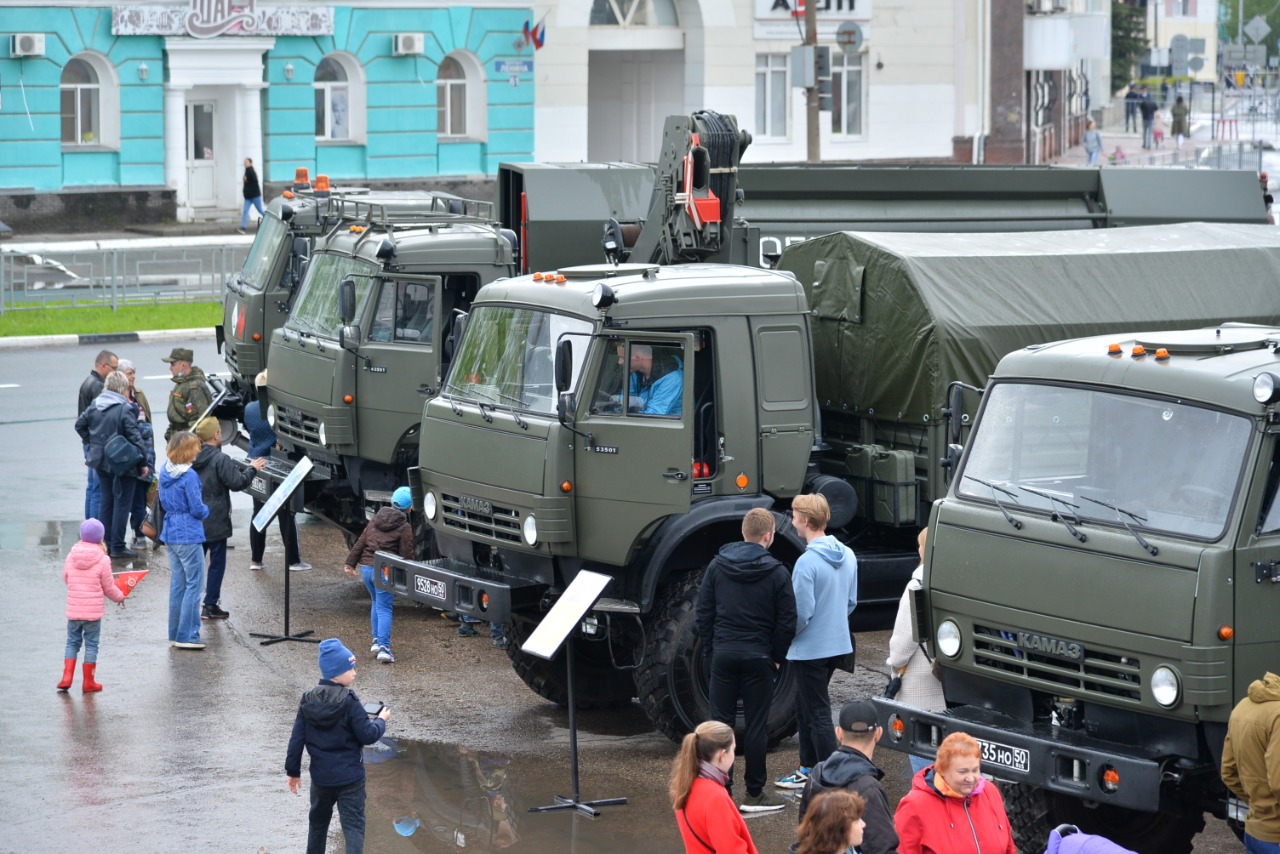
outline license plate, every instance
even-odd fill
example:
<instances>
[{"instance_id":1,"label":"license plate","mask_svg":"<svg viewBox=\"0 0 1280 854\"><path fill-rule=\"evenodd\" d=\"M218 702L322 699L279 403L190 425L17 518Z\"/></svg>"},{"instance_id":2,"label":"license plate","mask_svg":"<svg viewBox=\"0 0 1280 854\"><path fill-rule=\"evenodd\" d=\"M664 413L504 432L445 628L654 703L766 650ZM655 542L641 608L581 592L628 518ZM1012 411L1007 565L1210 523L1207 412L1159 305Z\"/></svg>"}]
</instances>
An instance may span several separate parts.
<instances>
[{"instance_id":1,"label":"license plate","mask_svg":"<svg viewBox=\"0 0 1280 854\"><path fill-rule=\"evenodd\" d=\"M1030 755L1027 749L1014 747L994 742L978 739L981 747L981 760L984 765L990 764L1025 773L1030 771Z\"/></svg>"},{"instance_id":2,"label":"license plate","mask_svg":"<svg viewBox=\"0 0 1280 854\"><path fill-rule=\"evenodd\" d=\"M446 601L446 587L445 582L420 576L415 576L415 586L416 590L419 594L443 601Z\"/></svg>"}]
</instances>

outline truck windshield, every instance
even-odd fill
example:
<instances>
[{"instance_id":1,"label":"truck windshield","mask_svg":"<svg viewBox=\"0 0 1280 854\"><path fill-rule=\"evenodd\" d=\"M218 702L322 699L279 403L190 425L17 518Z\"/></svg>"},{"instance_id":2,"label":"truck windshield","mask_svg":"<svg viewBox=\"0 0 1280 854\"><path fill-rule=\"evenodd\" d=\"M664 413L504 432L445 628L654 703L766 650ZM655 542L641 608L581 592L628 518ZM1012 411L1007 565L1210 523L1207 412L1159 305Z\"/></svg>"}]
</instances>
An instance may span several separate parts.
<instances>
[{"instance_id":1,"label":"truck windshield","mask_svg":"<svg viewBox=\"0 0 1280 854\"><path fill-rule=\"evenodd\" d=\"M1007 507L1013 504L1082 521L1137 528L1210 541L1222 537L1241 476L1251 435L1250 421L1242 416L1173 401L1087 389L1042 384L998 383L987 391L982 414L971 438L969 454L956 486L958 495L990 502L995 485L1004 493L996 497Z\"/></svg>"},{"instance_id":2,"label":"truck windshield","mask_svg":"<svg viewBox=\"0 0 1280 854\"><path fill-rule=\"evenodd\" d=\"M345 278L352 277L355 285L357 319L361 316L372 286L375 267L367 262L345 255L319 253L312 257L298 298L286 324L289 329L327 337L336 338L341 324L339 309L339 285Z\"/></svg>"},{"instance_id":3,"label":"truck windshield","mask_svg":"<svg viewBox=\"0 0 1280 854\"><path fill-rule=\"evenodd\" d=\"M554 378L554 352L561 335L572 332L584 337L575 343L571 386L576 386L592 325L585 320L533 309L487 305L475 308L469 317L465 334L444 389L444 395L552 415L556 409L556 392Z\"/></svg>"},{"instance_id":4,"label":"truck windshield","mask_svg":"<svg viewBox=\"0 0 1280 854\"><path fill-rule=\"evenodd\" d=\"M241 282L247 288L254 291L261 291L270 284L267 280L286 245L289 231L288 226L274 214L268 213L262 220L241 272Z\"/></svg>"}]
</instances>

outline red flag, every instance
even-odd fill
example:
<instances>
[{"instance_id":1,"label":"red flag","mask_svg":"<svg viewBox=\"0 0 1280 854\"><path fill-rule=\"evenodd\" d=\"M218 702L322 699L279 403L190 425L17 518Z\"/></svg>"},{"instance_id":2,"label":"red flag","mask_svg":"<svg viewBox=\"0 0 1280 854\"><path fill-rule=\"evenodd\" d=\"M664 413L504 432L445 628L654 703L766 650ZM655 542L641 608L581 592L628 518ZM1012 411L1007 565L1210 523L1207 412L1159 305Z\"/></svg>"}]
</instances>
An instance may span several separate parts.
<instances>
[{"instance_id":1,"label":"red flag","mask_svg":"<svg viewBox=\"0 0 1280 854\"><path fill-rule=\"evenodd\" d=\"M115 573L114 578L116 585L127 598L133 589L144 576L148 574L149 570L134 570Z\"/></svg>"}]
</instances>

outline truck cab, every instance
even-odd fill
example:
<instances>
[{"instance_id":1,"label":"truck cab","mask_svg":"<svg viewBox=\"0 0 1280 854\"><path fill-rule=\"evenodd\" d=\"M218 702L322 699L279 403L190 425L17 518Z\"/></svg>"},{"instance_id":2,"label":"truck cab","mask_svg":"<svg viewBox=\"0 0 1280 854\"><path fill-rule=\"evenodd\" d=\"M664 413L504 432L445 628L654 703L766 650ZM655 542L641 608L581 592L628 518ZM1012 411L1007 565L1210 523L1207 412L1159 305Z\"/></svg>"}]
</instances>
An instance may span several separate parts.
<instances>
[{"instance_id":1,"label":"truck cab","mask_svg":"<svg viewBox=\"0 0 1280 854\"><path fill-rule=\"evenodd\" d=\"M513 272L513 241L490 222L487 205L437 193L431 208L414 212L373 209L360 224L345 221L316 245L290 316L271 338L268 416L289 459L307 455L315 466L305 485L305 504L310 511L333 522L354 538L363 528L367 510L389 501L390 492L405 482L408 467L417 461L423 401L437 392L451 353L455 320L485 284ZM277 484L287 472L271 467L265 479Z\"/></svg>"}]
</instances>

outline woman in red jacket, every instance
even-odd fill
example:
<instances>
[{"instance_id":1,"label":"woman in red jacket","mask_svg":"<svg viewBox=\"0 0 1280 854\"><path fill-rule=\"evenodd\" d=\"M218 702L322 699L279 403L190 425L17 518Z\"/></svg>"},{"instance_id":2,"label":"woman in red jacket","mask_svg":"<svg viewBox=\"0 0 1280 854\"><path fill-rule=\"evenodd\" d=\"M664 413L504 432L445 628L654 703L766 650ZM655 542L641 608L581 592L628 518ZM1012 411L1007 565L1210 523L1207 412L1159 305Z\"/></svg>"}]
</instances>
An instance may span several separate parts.
<instances>
[{"instance_id":1,"label":"woman in red jacket","mask_svg":"<svg viewBox=\"0 0 1280 854\"><path fill-rule=\"evenodd\" d=\"M734 760L735 741L733 729L724 723L709 721L699 725L695 731L685 736L673 765L669 790L686 854L758 854L744 821L726 787Z\"/></svg>"},{"instance_id":2,"label":"woman in red jacket","mask_svg":"<svg viewBox=\"0 0 1280 854\"><path fill-rule=\"evenodd\" d=\"M934 765L925 768L913 777L911 790L899 803L895 816L895 826L900 839L899 854L1017 854L1010 826L998 788L983 778L980 773L981 751L979 743L969 734L957 732L947 736L939 747Z\"/></svg>"}]
</instances>

